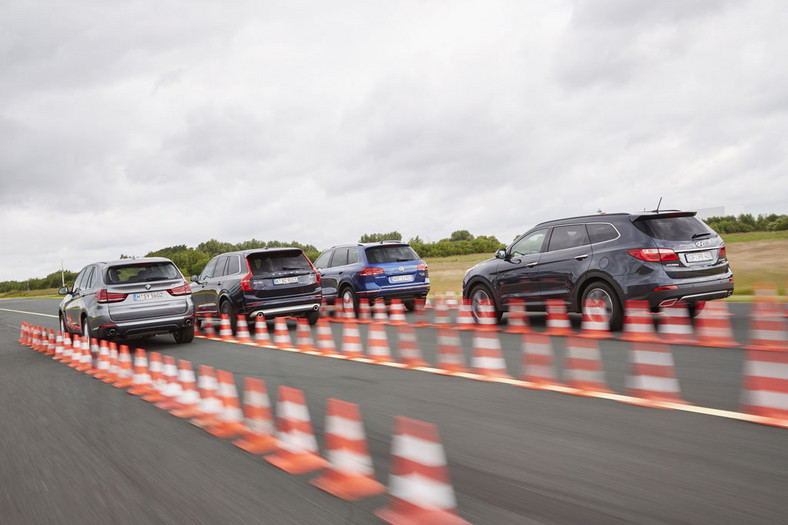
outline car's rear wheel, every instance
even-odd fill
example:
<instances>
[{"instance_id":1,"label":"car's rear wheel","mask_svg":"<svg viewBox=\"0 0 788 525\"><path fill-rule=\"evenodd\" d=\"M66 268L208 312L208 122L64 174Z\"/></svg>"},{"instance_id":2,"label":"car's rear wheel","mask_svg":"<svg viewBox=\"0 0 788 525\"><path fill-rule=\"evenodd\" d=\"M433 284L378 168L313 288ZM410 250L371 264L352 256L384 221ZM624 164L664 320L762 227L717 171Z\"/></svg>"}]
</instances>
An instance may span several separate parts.
<instances>
[{"instance_id":1,"label":"car's rear wheel","mask_svg":"<svg viewBox=\"0 0 788 525\"><path fill-rule=\"evenodd\" d=\"M472 313L476 321L480 322L480 307L483 301L487 301L491 304L495 312L496 320L499 323L502 317L502 313L497 310L492 292L490 290L486 285L478 284L472 289L469 297L471 302Z\"/></svg>"},{"instance_id":2,"label":"car's rear wheel","mask_svg":"<svg viewBox=\"0 0 788 525\"><path fill-rule=\"evenodd\" d=\"M183 344L192 342L194 338L195 332L194 326L189 326L173 332L173 338L177 344Z\"/></svg>"},{"instance_id":3,"label":"car's rear wheel","mask_svg":"<svg viewBox=\"0 0 788 525\"><path fill-rule=\"evenodd\" d=\"M310 325L315 325L318 321L320 317L320 312L318 311L309 311L306 316L308 321Z\"/></svg>"},{"instance_id":4,"label":"car's rear wheel","mask_svg":"<svg viewBox=\"0 0 788 525\"><path fill-rule=\"evenodd\" d=\"M340 295L340 299L342 303L343 309L346 311L352 307L352 313L355 315L358 310L358 299L356 294L352 287L347 286L342 289Z\"/></svg>"},{"instance_id":5,"label":"car's rear wheel","mask_svg":"<svg viewBox=\"0 0 788 525\"><path fill-rule=\"evenodd\" d=\"M581 303L581 309L587 300L597 300L602 302L605 313L608 319L611 330L616 331L622 329L623 319L623 310L621 302L616 293L611 286L601 281L597 281L592 283L584 290Z\"/></svg>"},{"instance_id":6,"label":"car's rear wheel","mask_svg":"<svg viewBox=\"0 0 788 525\"><path fill-rule=\"evenodd\" d=\"M413 312L416 308L415 304L415 300L408 300L403 303L408 312Z\"/></svg>"},{"instance_id":7,"label":"car's rear wheel","mask_svg":"<svg viewBox=\"0 0 788 525\"><path fill-rule=\"evenodd\" d=\"M233 334L235 334L236 330L237 319L234 313L233 308L229 300L225 299L221 301L220 308L220 315L227 315L229 319Z\"/></svg>"}]
</instances>

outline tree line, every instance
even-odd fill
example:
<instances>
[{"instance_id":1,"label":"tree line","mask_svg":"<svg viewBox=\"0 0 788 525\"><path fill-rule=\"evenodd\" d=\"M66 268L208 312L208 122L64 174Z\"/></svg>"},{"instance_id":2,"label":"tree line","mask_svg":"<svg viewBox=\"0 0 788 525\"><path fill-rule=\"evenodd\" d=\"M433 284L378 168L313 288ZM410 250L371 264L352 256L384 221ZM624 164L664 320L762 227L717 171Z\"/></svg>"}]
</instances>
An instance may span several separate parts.
<instances>
[{"instance_id":1,"label":"tree line","mask_svg":"<svg viewBox=\"0 0 788 525\"><path fill-rule=\"evenodd\" d=\"M788 215L767 214L769 215L759 214L756 219L752 214L741 214L737 216L732 215L728 216L712 217L704 219L704 222L718 233L738 233L760 231L781 231L788 230Z\"/></svg>"}]
</instances>

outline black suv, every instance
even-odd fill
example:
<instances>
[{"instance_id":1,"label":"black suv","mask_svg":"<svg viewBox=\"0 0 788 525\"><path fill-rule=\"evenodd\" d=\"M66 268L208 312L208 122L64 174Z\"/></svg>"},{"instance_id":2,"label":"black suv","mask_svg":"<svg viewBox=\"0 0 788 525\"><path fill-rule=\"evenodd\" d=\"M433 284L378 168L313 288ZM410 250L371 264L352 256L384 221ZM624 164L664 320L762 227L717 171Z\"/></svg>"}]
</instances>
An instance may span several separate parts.
<instances>
[{"instance_id":1,"label":"black suv","mask_svg":"<svg viewBox=\"0 0 788 525\"><path fill-rule=\"evenodd\" d=\"M254 316L261 314L271 318L278 316L306 316L311 325L318 321L322 295L319 274L304 253L299 248L276 248L239 251L221 254L210 260L199 276L192 276L191 290L196 314L199 318L214 317L225 313L229 316L234 331L238 314L244 314L251 322Z\"/></svg>"},{"instance_id":2,"label":"black suv","mask_svg":"<svg viewBox=\"0 0 788 525\"><path fill-rule=\"evenodd\" d=\"M622 326L624 302L629 299L647 300L653 309L670 305L680 300L686 301L693 316L703 301L728 297L733 293L734 284L723 241L712 229L695 217L696 212L661 211L630 214L622 213L575 217L541 223L517 239L508 247L497 252L494 259L481 262L466 272L463 282L463 297L471 299L475 315L481 299L492 299L500 320L509 299L523 299L531 307L543 307L546 299L561 299L567 303L569 311L580 311L585 299L600 299L604 301L612 329L617 330Z\"/></svg>"}]
</instances>

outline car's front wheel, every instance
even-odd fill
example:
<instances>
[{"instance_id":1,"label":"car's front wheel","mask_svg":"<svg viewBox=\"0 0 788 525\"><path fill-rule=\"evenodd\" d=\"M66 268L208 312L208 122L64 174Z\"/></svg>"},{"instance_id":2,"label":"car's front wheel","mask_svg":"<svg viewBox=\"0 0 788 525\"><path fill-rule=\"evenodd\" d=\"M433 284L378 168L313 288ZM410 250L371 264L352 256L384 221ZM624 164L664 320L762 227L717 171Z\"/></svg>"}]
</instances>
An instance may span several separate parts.
<instances>
[{"instance_id":1,"label":"car's front wheel","mask_svg":"<svg viewBox=\"0 0 788 525\"><path fill-rule=\"evenodd\" d=\"M62 313L59 316L59 324L60 330L63 336L64 335L70 333L70 331L67 326L64 317Z\"/></svg>"},{"instance_id":2,"label":"car's front wheel","mask_svg":"<svg viewBox=\"0 0 788 525\"><path fill-rule=\"evenodd\" d=\"M221 303L220 308L220 314L228 316L233 334L235 334L237 321L236 317L233 311L233 308L229 300L224 299Z\"/></svg>"},{"instance_id":3,"label":"car's front wheel","mask_svg":"<svg viewBox=\"0 0 788 525\"><path fill-rule=\"evenodd\" d=\"M341 290L340 299L342 303L343 310L350 311L355 315L358 310L358 301L357 296L354 290L349 286L347 286Z\"/></svg>"},{"instance_id":4,"label":"car's front wheel","mask_svg":"<svg viewBox=\"0 0 788 525\"><path fill-rule=\"evenodd\" d=\"M190 343L194 339L195 331L194 326L189 326L173 332L173 338L177 344L181 344Z\"/></svg>"},{"instance_id":5,"label":"car's front wheel","mask_svg":"<svg viewBox=\"0 0 788 525\"><path fill-rule=\"evenodd\" d=\"M495 313L496 321L499 323L502 317L502 313L497 310L492 292L490 290L486 285L478 284L472 290L469 297L470 298L472 313L476 321L480 323L480 309L482 303L485 302L491 304Z\"/></svg>"},{"instance_id":6,"label":"car's front wheel","mask_svg":"<svg viewBox=\"0 0 788 525\"><path fill-rule=\"evenodd\" d=\"M584 290L581 303L581 307L586 304L586 301L591 300L601 301L610 326L610 330L617 331L622 328L623 320L623 310L621 302L618 296L611 286L601 281L598 281L591 284Z\"/></svg>"}]
</instances>

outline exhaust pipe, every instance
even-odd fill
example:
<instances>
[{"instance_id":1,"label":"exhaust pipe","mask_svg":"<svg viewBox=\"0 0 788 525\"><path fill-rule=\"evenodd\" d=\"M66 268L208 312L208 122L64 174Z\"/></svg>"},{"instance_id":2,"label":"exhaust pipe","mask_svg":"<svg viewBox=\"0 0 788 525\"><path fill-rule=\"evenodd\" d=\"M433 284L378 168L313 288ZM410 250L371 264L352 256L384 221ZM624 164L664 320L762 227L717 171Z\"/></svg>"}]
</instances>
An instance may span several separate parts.
<instances>
[{"instance_id":1,"label":"exhaust pipe","mask_svg":"<svg viewBox=\"0 0 788 525\"><path fill-rule=\"evenodd\" d=\"M190 327L192 324L192 318L188 318L186 319L185 319L184 323L186 327Z\"/></svg>"},{"instance_id":2,"label":"exhaust pipe","mask_svg":"<svg viewBox=\"0 0 788 525\"><path fill-rule=\"evenodd\" d=\"M115 336L117 334L117 330L113 328L112 328L108 330L108 335L111 336Z\"/></svg>"},{"instance_id":3,"label":"exhaust pipe","mask_svg":"<svg viewBox=\"0 0 788 525\"><path fill-rule=\"evenodd\" d=\"M313 306L312 311L318 311L319 307L320 306L316 304L314 305Z\"/></svg>"}]
</instances>

